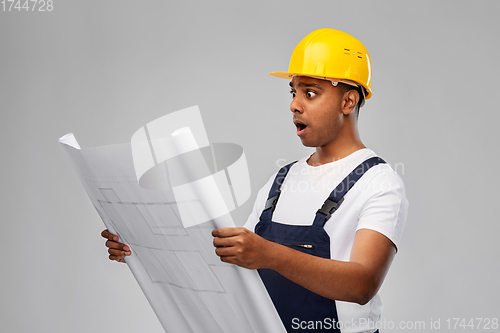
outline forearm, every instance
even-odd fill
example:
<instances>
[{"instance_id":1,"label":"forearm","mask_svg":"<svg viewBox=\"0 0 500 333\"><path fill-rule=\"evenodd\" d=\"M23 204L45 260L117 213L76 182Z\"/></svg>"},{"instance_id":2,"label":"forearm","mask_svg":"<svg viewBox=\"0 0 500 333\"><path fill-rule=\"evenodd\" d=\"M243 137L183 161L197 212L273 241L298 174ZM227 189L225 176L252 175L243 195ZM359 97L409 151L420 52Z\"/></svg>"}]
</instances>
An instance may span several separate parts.
<instances>
[{"instance_id":1,"label":"forearm","mask_svg":"<svg viewBox=\"0 0 500 333\"><path fill-rule=\"evenodd\" d=\"M379 283L371 270L360 263L354 262L347 262L317 257L309 255L275 243L270 242L268 253L272 253L268 260L268 268L273 269L290 280L326 298L363 304L367 303L376 293L379 287Z\"/></svg>"},{"instance_id":2,"label":"forearm","mask_svg":"<svg viewBox=\"0 0 500 333\"><path fill-rule=\"evenodd\" d=\"M376 294L384 279L396 251L395 245L385 236L373 230L363 229L357 231L352 248L349 262L322 258L306 254L267 240L244 228L225 228L212 231L217 256L219 255L222 261L250 269L267 268L274 270L290 280L322 296L332 299L365 304Z\"/></svg>"}]
</instances>

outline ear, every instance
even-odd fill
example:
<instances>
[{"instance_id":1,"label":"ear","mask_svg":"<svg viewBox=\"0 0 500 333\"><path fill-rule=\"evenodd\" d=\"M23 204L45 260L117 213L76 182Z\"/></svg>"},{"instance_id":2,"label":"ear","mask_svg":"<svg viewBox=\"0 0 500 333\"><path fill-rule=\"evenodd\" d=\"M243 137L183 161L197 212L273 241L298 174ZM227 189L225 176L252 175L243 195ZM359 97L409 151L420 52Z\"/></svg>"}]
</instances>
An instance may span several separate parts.
<instances>
[{"instance_id":1,"label":"ear","mask_svg":"<svg viewBox=\"0 0 500 333\"><path fill-rule=\"evenodd\" d=\"M354 89L351 89L344 93L341 106L342 108L342 112L344 115L348 115L355 109L360 97L358 92Z\"/></svg>"}]
</instances>

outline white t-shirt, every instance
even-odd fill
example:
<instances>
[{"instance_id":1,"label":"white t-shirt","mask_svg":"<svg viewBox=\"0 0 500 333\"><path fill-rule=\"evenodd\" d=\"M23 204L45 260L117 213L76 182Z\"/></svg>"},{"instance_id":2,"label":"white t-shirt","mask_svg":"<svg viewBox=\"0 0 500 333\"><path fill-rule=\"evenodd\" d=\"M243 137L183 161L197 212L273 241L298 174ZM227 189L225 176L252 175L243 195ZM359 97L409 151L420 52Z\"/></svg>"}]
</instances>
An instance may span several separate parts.
<instances>
[{"instance_id":1,"label":"white t-shirt","mask_svg":"<svg viewBox=\"0 0 500 333\"><path fill-rule=\"evenodd\" d=\"M327 222L324 227L330 238L331 259L349 261L351 251L356 231L360 229L371 229L381 233L390 239L398 248L407 215L408 204L402 179L388 164L379 164L368 170L344 197L344 201ZM313 167L306 163L307 157L300 160L291 167L281 187L282 192L273 215L273 222L295 225L311 225L318 210L334 188L357 166L368 158L378 156L371 150L366 148L357 151L342 159L329 163ZM338 319L342 326L342 332L374 332L373 325L379 321L382 309L382 302L378 294L365 305L348 302L336 301ZM253 232L264 208L275 174L259 192L252 212L244 226Z\"/></svg>"}]
</instances>

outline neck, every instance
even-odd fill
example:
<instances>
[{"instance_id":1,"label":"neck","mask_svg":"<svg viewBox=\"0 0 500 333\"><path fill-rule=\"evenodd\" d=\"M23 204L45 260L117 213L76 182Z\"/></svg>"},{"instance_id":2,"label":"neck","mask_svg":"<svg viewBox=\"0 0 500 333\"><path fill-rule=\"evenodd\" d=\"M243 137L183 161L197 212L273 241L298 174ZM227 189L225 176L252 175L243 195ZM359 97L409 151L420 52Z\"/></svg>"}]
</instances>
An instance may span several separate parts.
<instances>
[{"instance_id":1,"label":"neck","mask_svg":"<svg viewBox=\"0 0 500 333\"><path fill-rule=\"evenodd\" d=\"M355 152L366 147L360 139L357 129L356 123L351 123L344 126L335 140L323 146L317 147L315 152L307 161L308 165L315 166L325 164L342 159Z\"/></svg>"},{"instance_id":2,"label":"neck","mask_svg":"<svg viewBox=\"0 0 500 333\"><path fill-rule=\"evenodd\" d=\"M339 160L348 156L356 151L367 147L361 142L347 146L336 149L325 149L325 147L317 147L315 153L311 156L307 162L309 165L314 166L322 165L328 163Z\"/></svg>"}]
</instances>

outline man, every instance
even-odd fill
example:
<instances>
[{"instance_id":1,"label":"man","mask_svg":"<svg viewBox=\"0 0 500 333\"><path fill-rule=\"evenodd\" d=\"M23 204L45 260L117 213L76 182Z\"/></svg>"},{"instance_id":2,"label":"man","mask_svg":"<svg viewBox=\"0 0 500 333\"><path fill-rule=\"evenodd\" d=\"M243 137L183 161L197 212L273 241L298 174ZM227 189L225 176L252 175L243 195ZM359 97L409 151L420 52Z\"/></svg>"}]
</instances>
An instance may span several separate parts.
<instances>
[{"instance_id":1,"label":"man","mask_svg":"<svg viewBox=\"0 0 500 333\"><path fill-rule=\"evenodd\" d=\"M313 154L283 168L260 190L253 210L244 228L226 228L213 230L215 251L222 261L251 269L257 268L287 331L376 332L382 306L378 292L396 252L406 218L408 204L401 179L387 164L361 142L357 127L359 109L371 95L371 65L368 53L360 42L348 34L332 29L319 29L306 36L297 46L292 55L288 72L274 72L269 74L284 78L291 78L290 87L293 98L290 107L299 138L304 146L316 148ZM101 235L106 238L111 260L123 262L126 255L130 255L130 247L117 242L119 238L105 230Z\"/></svg>"}]
</instances>

